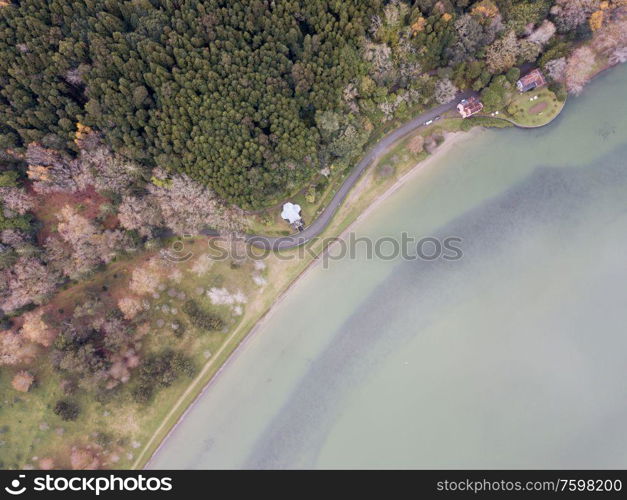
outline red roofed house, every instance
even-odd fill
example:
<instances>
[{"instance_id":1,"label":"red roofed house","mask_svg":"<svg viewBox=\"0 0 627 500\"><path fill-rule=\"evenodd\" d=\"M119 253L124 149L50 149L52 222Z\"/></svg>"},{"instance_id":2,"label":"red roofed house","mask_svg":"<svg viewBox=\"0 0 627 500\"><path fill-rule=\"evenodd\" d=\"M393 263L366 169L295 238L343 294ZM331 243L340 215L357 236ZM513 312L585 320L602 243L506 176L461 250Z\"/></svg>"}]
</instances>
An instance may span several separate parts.
<instances>
[{"instance_id":1,"label":"red roofed house","mask_svg":"<svg viewBox=\"0 0 627 500\"><path fill-rule=\"evenodd\" d=\"M483 109L483 105L478 98L473 96L468 99L464 99L456 106L459 112L464 119L478 113Z\"/></svg>"},{"instance_id":2,"label":"red roofed house","mask_svg":"<svg viewBox=\"0 0 627 500\"><path fill-rule=\"evenodd\" d=\"M536 68L526 75L517 81L517 87L520 92L526 92L530 90L544 86L547 83L541 71Z\"/></svg>"}]
</instances>

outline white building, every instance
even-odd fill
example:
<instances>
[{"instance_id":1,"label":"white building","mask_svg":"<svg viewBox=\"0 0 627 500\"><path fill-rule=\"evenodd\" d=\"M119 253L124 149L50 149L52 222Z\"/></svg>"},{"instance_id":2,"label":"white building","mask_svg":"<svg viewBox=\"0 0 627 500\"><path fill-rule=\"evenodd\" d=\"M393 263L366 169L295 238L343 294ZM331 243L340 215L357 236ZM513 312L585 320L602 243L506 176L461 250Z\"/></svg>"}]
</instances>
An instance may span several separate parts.
<instances>
[{"instance_id":1,"label":"white building","mask_svg":"<svg viewBox=\"0 0 627 500\"><path fill-rule=\"evenodd\" d=\"M292 224L298 223L301 219L301 214L300 216L301 208L299 205L288 202L283 205L283 209L281 215L282 218Z\"/></svg>"}]
</instances>

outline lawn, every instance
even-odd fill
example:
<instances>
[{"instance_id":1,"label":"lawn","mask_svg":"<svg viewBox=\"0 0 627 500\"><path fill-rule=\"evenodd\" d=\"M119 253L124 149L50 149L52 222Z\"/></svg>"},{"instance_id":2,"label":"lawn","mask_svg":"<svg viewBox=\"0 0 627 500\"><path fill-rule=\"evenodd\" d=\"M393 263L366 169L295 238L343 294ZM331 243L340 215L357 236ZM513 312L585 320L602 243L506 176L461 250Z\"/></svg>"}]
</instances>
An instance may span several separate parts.
<instances>
[{"instance_id":1,"label":"lawn","mask_svg":"<svg viewBox=\"0 0 627 500\"><path fill-rule=\"evenodd\" d=\"M534 90L524 93L516 95L512 101L507 107L507 111L504 116L510 119L518 125L524 127L539 127L547 124L557 117L563 108L564 102L559 101L554 93L546 87L539 90Z\"/></svg>"}]
</instances>

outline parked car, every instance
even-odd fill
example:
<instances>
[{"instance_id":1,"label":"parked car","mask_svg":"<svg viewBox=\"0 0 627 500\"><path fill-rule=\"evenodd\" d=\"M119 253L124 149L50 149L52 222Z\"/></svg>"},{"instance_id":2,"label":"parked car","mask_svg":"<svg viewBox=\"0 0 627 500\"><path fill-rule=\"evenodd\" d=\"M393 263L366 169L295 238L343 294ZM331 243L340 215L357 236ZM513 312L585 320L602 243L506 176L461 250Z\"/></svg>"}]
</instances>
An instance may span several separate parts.
<instances>
[{"instance_id":1,"label":"parked car","mask_svg":"<svg viewBox=\"0 0 627 500\"><path fill-rule=\"evenodd\" d=\"M429 120L425 122L424 125L427 126L432 124L434 120Z\"/></svg>"},{"instance_id":2,"label":"parked car","mask_svg":"<svg viewBox=\"0 0 627 500\"><path fill-rule=\"evenodd\" d=\"M437 121L441 119L441 116L440 115L436 116L433 120L433 121Z\"/></svg>"}]
</instances>

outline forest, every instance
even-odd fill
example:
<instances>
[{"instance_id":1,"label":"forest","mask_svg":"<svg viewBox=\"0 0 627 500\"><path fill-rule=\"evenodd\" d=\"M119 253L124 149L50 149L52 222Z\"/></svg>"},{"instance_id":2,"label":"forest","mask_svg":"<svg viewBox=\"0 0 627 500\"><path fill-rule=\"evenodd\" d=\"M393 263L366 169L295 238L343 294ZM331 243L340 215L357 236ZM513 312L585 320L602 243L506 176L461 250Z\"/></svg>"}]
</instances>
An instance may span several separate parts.
<instances>
[{"instance_id":1,"label":"forest","mask_svg":"<svg viewBox=\"0 0 627 500\"><path fill-rule=\"evenodd\" d=\"M468 85L480 88L521 61L548 63L568 55L570 45L591 36L616 1L574 0L415 1L311 1L129 0L27 0L4 6L0 14L0 148L18 152L33 143L72 155L79 153L75 138L79 123L98 131L113 152L143 165L180 173L209 186L222 199L244 208L259 208L271 196L302 184L316 171L334 161L354 154L364 137L362 117L367 116L373 124L411 105L450 98L455 88Z\"/></svg>"},{"instance_id":2,"label":"forest","mask_svg":"<svg viewBox=\"0 0 627 500\"><path fill-rule=\"evenodd\" d=\"M541 67L556 95L579 94L599 71L627 60L627 0L12 0L0 0L0 375L9 374L16 392L27 392L38 381L33 367L45 357L63 382L64 395L50 410L68 422L79 417L72 396L80 393L103 399L128 384L133 402L149 405L160 388L171 386L178 377L193 375L194 365L172 346L160 352L145 352L147 299L160 293L156 256L133 270L128 295L115 298L113 309L102 301L107 285L80 298L70 307L52 310L46 306L59 291L87 281L121 258L135 259L162 251L163 235L197 236L207 226L229 235L243 230L247 215L306 187L315 176L343 176L385 125L404 121L431 107L452 101L460 90L479 91L488 112L505 108L524 67ZM221 331L231 320L206 311L187 297L181 307L190 329ZM234 309L243 307L234 297L228 297Z\"/></svg>"},{"instance_id":3,"label":"forest","mask_svg":"<svg viewBox=\"0 0 627 500\"><path fill-rule=\"evenodd\" d=\"M345 1L95 0L26 0L1 3L0 21L0 309L9 316L43 302L62 284L82 279L119 256L157 245L164 230L177 234L198 234L205 226L229 233L242 229L246 210L262 207L302 188L317 174L340 176L359 158L372 135L390 120L406 120L422 110L453 100L458 91L471 88L480 92L488 112L506 106L523 64L541 66L557 95L578 94L597 71L627 59L627 0L439 0Z\"/></svg>"},{"instance_id":4,"label":"forest","mask_svg":"<svg viewBox=\"0 0 627 500\"><path fill-rule=\"evenodd\" d=\"M31 0L3 8L0 49L2 56L1 147L18 149L33 142L74 155L78 151L74 138L77 122L101 131L108 146L128 159L182 173L211 187L220 197L243 206L258 205L264 195L305 179L315 166L319 134L315 124L316 110L334 109L342 89L360 73L358 41L364 36L368 20L379 6L378 2L342 1L297 2L164 0L78 0Z\"/></svg>"}]
</instances>

